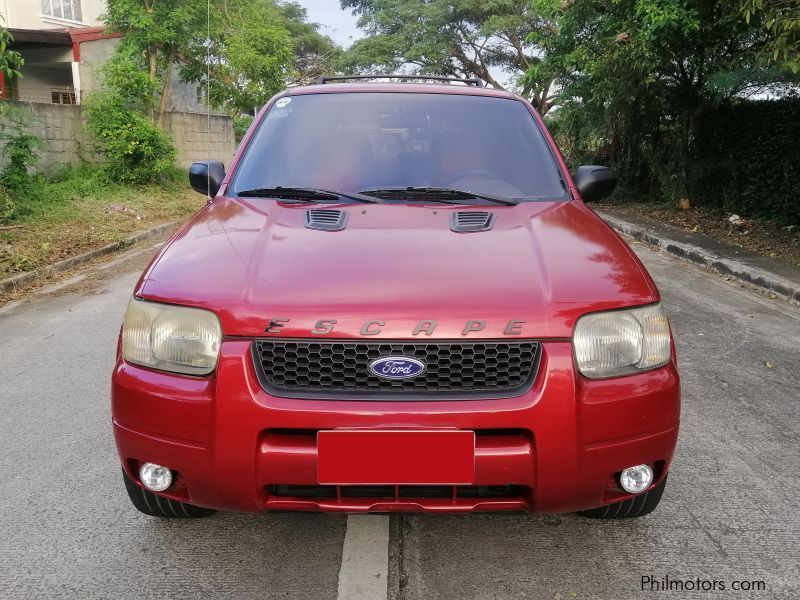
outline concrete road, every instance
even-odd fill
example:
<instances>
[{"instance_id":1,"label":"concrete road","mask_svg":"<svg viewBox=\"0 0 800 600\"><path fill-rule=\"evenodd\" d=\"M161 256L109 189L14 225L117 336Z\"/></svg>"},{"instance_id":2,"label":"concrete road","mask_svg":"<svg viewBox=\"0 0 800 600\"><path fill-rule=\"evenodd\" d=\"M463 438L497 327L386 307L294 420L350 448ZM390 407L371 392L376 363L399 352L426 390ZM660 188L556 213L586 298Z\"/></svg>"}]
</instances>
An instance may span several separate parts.
<instances>
[{"instance_id":1,"label":"concrete road","mask_svg":"<svg viewBox=\"0 0 800 600\"><path fill-rule=\"evenodd\" d=\"M452 599L693 598L800 598L800 480L798 476L800 397L800 309L759 296L638 244L633 245L660 286L676 335L683 378L684 408L680 443L663 502L655 514L640 520L603 522L573 516L481 515L458 517L350 517L308 514L220 515L205 520L164 522L142 516L130 506L122 486L109 423L109 377L119 324L132 286L150 251L133 251L76 284L0 311L0 598L349 598ZM663 579L717 582L727 586L725 593L641 591L643 575L663 584ZM735 582L743 582L750 591L730 591Z\"/></svg>"}]
</instances>

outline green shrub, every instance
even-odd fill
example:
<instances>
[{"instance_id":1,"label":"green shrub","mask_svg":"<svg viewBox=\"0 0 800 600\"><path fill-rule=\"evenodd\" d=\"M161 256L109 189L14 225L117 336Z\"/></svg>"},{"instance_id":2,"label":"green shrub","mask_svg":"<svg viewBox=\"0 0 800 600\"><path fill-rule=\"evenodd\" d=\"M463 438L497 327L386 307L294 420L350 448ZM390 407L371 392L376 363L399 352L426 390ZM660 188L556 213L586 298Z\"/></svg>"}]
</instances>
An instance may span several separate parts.
<instances>
[{"instance_id":1,"label":"green shrub","mask_svg":"<svg viewBox=\"0 0 800 600\"><path fill-rule=\"evenodd\" d=\"M169 177L175 167L176 151L170 137L161 131L140 112L130 107L120 94L103 91L90 94L85 103L86 129L98 149L108 160L108 173L114 181L125 183L149 183L161 181Z\"/></svg>"},{"instance_id":2,"label":"green shrub","mask_svg":"<svg viewBox=\"0 0 800 600\"><path fill-rule=\"evenodd\" d=\"M694 159L690 176L692 198L699 205L737 213L746 216L762 217L792 224L800 223L800 203L797 199L797 183L800 178L800 161L797 157L797 145L800 138L800 98L785 98L780 100L751 101L721 106L705 114L701 121L694 149Z\"/></svg>"},{"instance_id":3,"label":"green shrub","mask_svg":"<svg viewBox=\"0 0 800 600\"><path fill-rule=\"evenodd\" d=\"M34 166L39 161L35 151L42 147L42 141L36 136L29 132L34 121L30 114L22 108L0 104L0 143L5 161L5 165L0 173L0 185L5 188L7 193L23 193L31 184L31 175L28 169Z\"/></svg>"},{"instance_id":4,"label":"green shrub","mask_svg":"<svg viewBox=\"0 0 800 600\"><path fill-rule=\"evenodd\" d=\"M249 114L239 114L233 120L235 137L237 144L241 141L255 118Z\"/></svg>"},{"instance_id":5,"label":"green shrub","mask_svg":"<svg viewBox=\"0 0 800 600\"><path fill-rule=\"evenodd\" d=\"M111 57L100 69L100 76L105 88L120 95L128 108L145 115L152 115L154 108L154 99L160 89L157 82L150 78L148 65L144 63L144 57L123 40L116 48L114 53Z\"/></svg>"}]
</instances>

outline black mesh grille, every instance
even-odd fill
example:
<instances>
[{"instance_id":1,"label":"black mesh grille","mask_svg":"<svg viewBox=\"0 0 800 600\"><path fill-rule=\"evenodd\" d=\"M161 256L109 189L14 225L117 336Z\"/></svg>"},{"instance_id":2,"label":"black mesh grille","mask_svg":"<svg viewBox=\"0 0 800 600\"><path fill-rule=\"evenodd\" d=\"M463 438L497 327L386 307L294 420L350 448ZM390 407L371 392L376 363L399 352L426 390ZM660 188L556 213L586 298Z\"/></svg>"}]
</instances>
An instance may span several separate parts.
<instances>
[{"instance_id":1,"label":"black mesh grille","mask_svg":"<svg viewBox=\"0 0 800 600\"><path fill-rule=\"evenodd\" d=\"M532 341L496 342L492 341L460 342L380 342L293 340L268 339L255 341L253 349L256 370L263 385L269 391L283 392L287 395L305 394L404 395L486 394L490 397L524 390L532 384L538 355L538 342ZM418 359L426 365L425 373L412 379L398 380L383 379L369 371L369 364L377 358L399 356Z\"/></svg>"}]
</instances>

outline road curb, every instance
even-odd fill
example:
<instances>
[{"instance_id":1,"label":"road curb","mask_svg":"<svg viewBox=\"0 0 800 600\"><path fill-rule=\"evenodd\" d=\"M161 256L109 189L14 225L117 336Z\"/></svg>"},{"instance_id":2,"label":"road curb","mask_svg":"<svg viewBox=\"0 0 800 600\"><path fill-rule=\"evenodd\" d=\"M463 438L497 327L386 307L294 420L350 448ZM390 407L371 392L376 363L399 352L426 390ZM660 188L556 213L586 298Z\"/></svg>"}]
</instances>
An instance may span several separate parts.
<instances>
[{"instance_id":1,"label":"road curb","mask_svg":"<svg viewBox=\"0 0 800 600\"><path fill-rule=\"evenodd\" d=\"M137 243L160 237L169 234L179 225L176 221L159 225L147 230L136 233L121 241L112 243L91 251L64 259L36 270L22 273L0 281L0 292L5 292L28 285L32 283L75 268L83 265L95 259L129 247Z\"/></svg>"},{"instance_id":2,"label":"road curb","mask_svg":"<svg viewBox=\"0 0 800 600\"><path fill-rule=\"evenodd\" d=\"M679 241L666 236L663 231L652 230L597 210L599 216L617 231L658 248L681 259L697 264L775 295L794 303L800 303L800 282L780 275L764 268L718 254L712 250L692 243Z\"/></svg>"}]
</instances>

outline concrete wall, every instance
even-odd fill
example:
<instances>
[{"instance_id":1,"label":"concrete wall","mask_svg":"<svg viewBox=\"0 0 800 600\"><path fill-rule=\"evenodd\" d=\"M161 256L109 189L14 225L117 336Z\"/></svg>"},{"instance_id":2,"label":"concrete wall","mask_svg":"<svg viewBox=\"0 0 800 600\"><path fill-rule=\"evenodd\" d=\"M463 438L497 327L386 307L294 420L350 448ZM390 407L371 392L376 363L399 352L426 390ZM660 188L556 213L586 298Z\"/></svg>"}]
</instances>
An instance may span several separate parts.
<instances>
[{"instance_id":1,"label":"concrete wall","mask_svg":"<svg viewBox=\"0 0 800 600\"><path fill-rule=\"evenodd\" d=\"M169 110L183 112L205 112L208 110L202 100L198 103L198 91L199 85L195 83L185 83L180 81L179 74L180 65L176 64L173 70L170 86L169 103Z\"/></svg>"},{"instance_id":2,"label":"concrete wall","mask_svg":"<svg viewBox=\"0 0 800 600\"><path fill-rule=\"evenodd\" d=\"M236 148L233 126L233 120L227 115L211 115L210 118L202 114L186 112L170 112L166 114L165 128L173 134L181 166L189 166L192 162L211 159L223 161L227 167L230 163Z\"/></svg>"},{"instance_id":3,"label":"concrete wall","mask_svg":"<svg viewBox=\"0 0 800 600\"><path fill-rule=\"evenodd\" d=\"M91 91L102 89L102 85L99 78L99 70L108 59L113 55L115 47L119 42L121 38L108 38L83 42L80 45L80 53L79 74L82 100Z\"/></svg>"},{"instance_id":4,"label":"concrete wall","mask_svg":"<svg viewBox=\"0 0 800 600\"><path fill-rule=\"evenodd\" d=\"M64 165L85 162L94 162L101 159L93 152L91 142L83 131L82 107L73 105L61 105L41 103L9 102L13 105L24 107L32 114L33 122L30 130L44 142L37 168L40 172L51 173ZM178 164L187 168L193 161L210 159L221 160L228 166L235 150L235 144L232 119L228 116L211 115L211 140L209 144L208 118L203 114L175 112L168 113L165 125L168 132L173 136L178 153Z\"/></svg>"},{"instance_id":5,"label":"concrete wall","mask_svg":"<svg viewBox=\"0 0 800 600\"><path fill-rule=\"evenodd\" d=\"M0 0L0 13L4 18L4 26L8 28L35 29L58 29L68 27L92 27L104 25L98 18L106 9L106 0L73 0L73 4L80 4L81 10L81 20L60 18L43 13L43 7L42 0ZM51 0L56 2L60 4L60 0Z\"/></svg>"}]
</instances>

